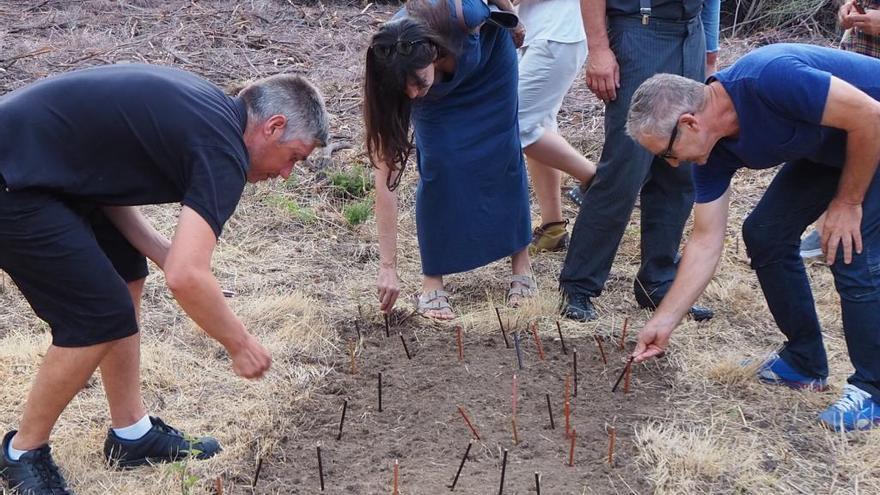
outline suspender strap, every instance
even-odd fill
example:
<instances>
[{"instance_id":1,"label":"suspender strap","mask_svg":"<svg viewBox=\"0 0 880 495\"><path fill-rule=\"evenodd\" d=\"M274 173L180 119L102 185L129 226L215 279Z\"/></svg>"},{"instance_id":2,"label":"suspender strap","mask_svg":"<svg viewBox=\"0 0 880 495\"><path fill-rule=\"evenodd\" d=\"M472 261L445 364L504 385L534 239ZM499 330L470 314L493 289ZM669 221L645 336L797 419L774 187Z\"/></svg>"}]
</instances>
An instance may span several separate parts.
<instances>
[{"instance_id":1,"label":"suspender strap","mask_svg":"<svg viewBox=\"0 0 880 495\"><path fill-rule=\"evenodd\" d=\"M647 25L649 21L649 17L651 16L651 0L640 0L640 13L642 17L642 24ZM458 0L459 4L460 7L460 0Z\"/></svg>"}]
</instances>

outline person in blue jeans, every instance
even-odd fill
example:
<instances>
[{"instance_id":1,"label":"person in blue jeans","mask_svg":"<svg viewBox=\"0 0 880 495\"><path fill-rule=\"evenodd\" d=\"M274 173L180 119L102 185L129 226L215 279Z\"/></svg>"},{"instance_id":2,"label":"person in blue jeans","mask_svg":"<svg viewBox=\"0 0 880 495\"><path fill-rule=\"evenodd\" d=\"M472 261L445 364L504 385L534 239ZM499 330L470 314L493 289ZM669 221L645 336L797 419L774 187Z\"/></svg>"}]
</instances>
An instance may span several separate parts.
<instances>
[{"instance_id":1,"label":"person in blue jeans","mask_svg":"<svg viewBox=\"0 0 880 495\"><path fill-rule=\"evenodd\" d=\"M701 21L703 25L706 45L706 64L705 75L708 77L715 73L717 69L717 57L719 49L720 15L721 0L704 0L701 15Z\"/></svg>"},{"instance_id":2,"label":"person in blue jeans","mask_svg":"<svg viewBox=\"0 0 880 495\"><path fill-rule=\"evenodd\" d=\"M664 352L674 328L711 279L722 253L731 195L730 180L739 167L762 169L785 163L743 226L744 241L771 313L788 340L780 352L767 357L757 372L763 382L808 389L825 389L829 367L811 290L798 247L801 233L826 210L822 243L841 300L844 334L855 373L849 378L841 399L822 413L819 420L834 430L865 429L880 425L880 181L876 180L880 150L880 59L812 45L778 44L757 49L702 84L671 74L656 75L644 83L633 97L626 131L653 154L664 158L674 167L686 160L700 164L693 169L696 195L695 224L673 285L653 317L640 332L633 357L640 362Z\"/></svg>"}]
</instances>

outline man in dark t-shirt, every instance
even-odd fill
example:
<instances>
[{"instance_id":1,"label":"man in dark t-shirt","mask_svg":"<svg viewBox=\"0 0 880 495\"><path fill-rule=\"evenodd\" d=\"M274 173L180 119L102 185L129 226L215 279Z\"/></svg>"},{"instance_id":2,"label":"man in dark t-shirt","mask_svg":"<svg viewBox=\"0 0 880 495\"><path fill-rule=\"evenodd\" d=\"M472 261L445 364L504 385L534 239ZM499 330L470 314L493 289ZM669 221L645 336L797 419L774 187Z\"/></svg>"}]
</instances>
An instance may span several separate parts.
<instances>
[{"instance_id":1,"label":"man in dark t-shirt","mask_svg":"<svg viewBox=\"0 0 880 495\"><path fill-rule=\"evenodd\" d=\"M49 324L53 338L27 400L18 431L10 431L3 440L0 474L22 493L69 493L51 457L47 441L59 414L99 366L110 407L112 425L103 448L107 460L125 467L184 458L193 447L199 459L210 457L220 449L216 439L204 437L191 444L180 432L146 413L139 387L139 341L137 315L149 258L164 271L167 284L186 314L228 350L236 375L257 379L270 367L271 356L230 310L211 271L211 256L223 226L235 210L246 182L289 176L294 165L328 140L327 115L319 91L299 76L279 75L260 80L231 98L212 84L192 74L174 68L135 64L91 68L47 78L0 97L0 268L9 274L38 316ZM177 202L183 206L172 242L159 234L139 212L138 205Z\"/></svg>"},{"instance_id":2,"label":"man in dark t-shirt","mask_svg":"<svg viewBox=\"0 0 880 495\"><path fill-rule=\"evenodd\" d=\"M762 169L785 163L743 226L743 238L772 315L787 339L783 350L768 357L757 370L763 382L809 389L825 389L828 369L819 322L805 269L799 254L800 234L827 209L821 241L841 299L844 332L855 373L849 378L841 399L819 416L823 424L837 430L867 429L880 424L880 279L877 275L880 258L880 182L876 179L880 153L880 60L852 53L808 45L780 44L757 49L716 75L705 86L670 74L658 75L644 83L634 97L626 130L651 152L666 159L673 167L686 159L700 164L694 170L696 201L694 226L675 283L660 308L640 333L634 359L641 361L664 352L672 331L690 305L708 285L720 258L725 236L733 173L743 167Z\"/></svg>"}]
</instances>

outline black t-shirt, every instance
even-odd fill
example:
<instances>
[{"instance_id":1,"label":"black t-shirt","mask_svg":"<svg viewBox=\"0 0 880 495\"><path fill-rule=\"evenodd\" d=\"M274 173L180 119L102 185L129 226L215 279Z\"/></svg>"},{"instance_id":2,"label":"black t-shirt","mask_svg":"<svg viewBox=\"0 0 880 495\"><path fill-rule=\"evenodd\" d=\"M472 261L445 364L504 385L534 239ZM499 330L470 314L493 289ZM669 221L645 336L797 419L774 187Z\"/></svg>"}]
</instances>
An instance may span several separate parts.
<instances>
[{"instance_id":1,"label":"black t-shirt","mask_svg":"<svg viewBox=\"0 0 880 495\"><path fill-rule=\"evenodd\" d=\"M664 19L681 20L690 19L700 14L704 0L652 0L648 2L652 8L651 16L657 18ZM640 0L607 0L606 5L606 12L608 16L625 15L635 15L640 13Z\"/></svg>"},{"instance_id":2,"label":"black t-shirt","mask_svg":"<svg viewBox=\"0 0 880 495\"><path fill-rule=\"evenodd\" d=\"M244 102L226 95L216 86L190 73L173 68L138 64L120 64L80 70L45 79L0 97L0 172L10 190L40 189L78 201L110 205L136 205L180 202L198 212L219 236L224 224L235 210L245 184L249 160L243 137L247 114Z\"/></svg>"}]
</instances>

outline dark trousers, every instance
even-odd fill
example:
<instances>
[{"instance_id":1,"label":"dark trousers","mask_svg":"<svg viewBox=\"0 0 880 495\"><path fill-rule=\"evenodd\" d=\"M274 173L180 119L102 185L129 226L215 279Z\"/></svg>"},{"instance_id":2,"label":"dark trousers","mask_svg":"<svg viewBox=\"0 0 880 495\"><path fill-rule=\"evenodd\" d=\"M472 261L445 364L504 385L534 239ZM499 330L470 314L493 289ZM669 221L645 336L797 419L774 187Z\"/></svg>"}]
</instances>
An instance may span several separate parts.
<instances>
[{"instance_id":1,"label":"dark trousers","mask_svg":"<svg viewBox=\"0 0 880 495\"><path fill-rule=\"evenodd\" d=\"M784 165L743 225L743 238L770 310L779 328L788 339L780 354L787 363L805 375L818 378L828 377L828 366L821 331L808 278L799 252L800 238L805 229L821 215L835 194L841 170L802 160ZM837 259L831 268L841 301L844 335L855 372L848 381L878 398L880 394L880 181L875 177L863 202L862 236L864 249L860 255L854 253L852 263L844 264L842 248L838 250Z\"/></svg>"},{"instance_id":2,"label":"dark trousers","mask_svg":"<svg viewBox=\"0 0 880 495\"><path fill-rule=\"evenodd\" d=\"M648 306L659 301L673 282L677 266L677 256L684 224L692 208L693 192L690 166L671 167L664 160L656 158L625 134L625 123L632 95L640 84L656 73L675 73L701 81L704 73L705 46L701 23L699 16L689 21L668 21L652 18L647 25L642 25L639 17L609 17L609 39L620 68L620 84L616 100L606 105L605 122L605 140L595 179L585 197L572 232L571 242L560 277L560 286L564 293L599 296L606 281L623 234L629 221L637 195L641 192L641 264L635 284L637 298L642 305ZM642 290L653 296L649 302Z\"/></svg>"}]
</instances>

